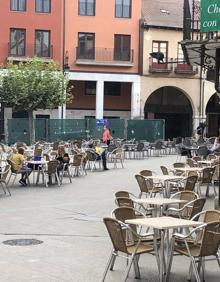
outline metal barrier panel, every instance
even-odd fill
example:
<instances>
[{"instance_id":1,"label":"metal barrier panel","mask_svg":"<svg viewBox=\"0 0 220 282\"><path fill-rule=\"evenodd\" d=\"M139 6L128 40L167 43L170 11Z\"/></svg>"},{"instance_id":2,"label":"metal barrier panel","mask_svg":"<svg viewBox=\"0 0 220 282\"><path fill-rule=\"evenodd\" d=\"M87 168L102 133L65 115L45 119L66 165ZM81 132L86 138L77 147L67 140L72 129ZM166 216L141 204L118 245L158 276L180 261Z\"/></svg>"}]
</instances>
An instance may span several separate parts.
<instances>
[{"instance_id":1,"label":"metal barrier panel","mask_svg":"<svg viewBox=\"0 0 220 282\"><path fill-rule=\"evenodd\" d=\"M112 137L117 138L124 139L125 137L125 121L122 119L108 119L109 123L109 127ZM87 120L87 124L88 134L89 138L96 138L101 139L104 131L103 129L103 125L99 126L96 125L96 119L89 119Z\"/></svg>"},{"instance_id":2,"label":"metal barrier panel","mask_svg":"<svg viewBox=\"0 0 220 282\"><path fill-rule=\"evenodd\" d=\"M48 141L48 131L49 119L41 118L37 119L35 119L35 137L36 141Z\"/></svg>"},{"instance_id":3,"label":"metal barrier panel","mask_svg":"<svg viewBox=\"0 0 220 282\"><path fill-rule=\"evenodd\" d=\"M28 119L24 119L21 118L17 119L9 119L7 120L8 138L8 143L11 144L12 144L16 142L25 142L23 143L29 144L30 140L29 139L29 124Z\"/></svg>"},{"instance_id":4,"label":"metal barrier panel","mask_svg":"<svg viewBox=\"0 0 220 282\"><path fill-rule=\"evenodd\" d=\"M64 141L72 139L86 139L87 135L86 130L86 123L85 119L66 119L62 120L58 119L50 119L49 122L48 128L49 134L48 132L48 137L50 141L55 141L64 140Z\"/></svg>"},{"instance_id":5,"label":"metal barrier panel","mask_svg":"<svg viewBox=\"0 0 220 282\"><path fill-rule=\"evenodd\" d=\"M96 119L67 119L63 120L57 119L35 119L35 137L36 141L43 140L52 142L62 140L98 138L102 139L103 130L103 126L97 126ZM128 120L126 128L125 120L121 119L108 119L111 134L114 138L127 139L145 140L152 142L158 139L164 139L164 128L165 124L164 120ZM29 126L28 119L8 119L7 122L8 143L12 144L19 141L29 144Z\"/></svg>"},{"instance_id":6,"label":"metal barrier panel","mask_svg":"<svg viewBox=\"0 0 220 282\"><path fill-rule=\"evenodd\" d=\"M128 120L127 129L127 139L145 140L149 142L153 142L158 139L164 139L165 135L165 121L163 120Z\"/></svg>"}]
</instances>

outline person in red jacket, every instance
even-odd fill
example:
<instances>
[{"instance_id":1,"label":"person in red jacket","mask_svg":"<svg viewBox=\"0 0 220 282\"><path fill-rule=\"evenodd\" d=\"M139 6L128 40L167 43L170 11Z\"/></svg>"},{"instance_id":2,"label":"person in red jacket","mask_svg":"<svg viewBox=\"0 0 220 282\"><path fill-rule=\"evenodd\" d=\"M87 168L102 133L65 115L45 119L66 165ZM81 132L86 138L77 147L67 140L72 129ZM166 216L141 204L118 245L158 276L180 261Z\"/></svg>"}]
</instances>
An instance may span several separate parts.
<instances>
[{"instance_id":1,"label":"person in red jacket","mask_svg":"<svg viewBox=\"0 0 220 282\"><path fill-rule=\"evenodd\" d=\"M112 137L109 130L108 126L105 125L104 127L104 131L102 137L102 141L108 145L110 144L110 139L111 141Z\"/></svg>"}]
</instances>

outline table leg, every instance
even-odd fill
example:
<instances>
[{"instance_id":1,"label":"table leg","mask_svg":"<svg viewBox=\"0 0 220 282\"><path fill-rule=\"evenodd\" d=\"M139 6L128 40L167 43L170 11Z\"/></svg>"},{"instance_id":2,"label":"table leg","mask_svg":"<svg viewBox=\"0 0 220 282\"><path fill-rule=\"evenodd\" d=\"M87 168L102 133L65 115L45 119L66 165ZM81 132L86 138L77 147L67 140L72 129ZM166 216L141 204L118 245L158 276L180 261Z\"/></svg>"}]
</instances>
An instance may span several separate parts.
<instances>
[{"instance_id":1,"label":"table leg","mask_svg":"<svg viewBox=\"0 0 220 282\"><path fill-rule=\"evenodd\" d=\"M160 278L160 282L163 282L165 277L164 274L165 264L164 266L165 262L164 247L164 240L165 234L165 230L161 230L160 233L161 239L161 243L159 252L160 260L160 268L159 272Z\"/></svg>"}]
</instances>

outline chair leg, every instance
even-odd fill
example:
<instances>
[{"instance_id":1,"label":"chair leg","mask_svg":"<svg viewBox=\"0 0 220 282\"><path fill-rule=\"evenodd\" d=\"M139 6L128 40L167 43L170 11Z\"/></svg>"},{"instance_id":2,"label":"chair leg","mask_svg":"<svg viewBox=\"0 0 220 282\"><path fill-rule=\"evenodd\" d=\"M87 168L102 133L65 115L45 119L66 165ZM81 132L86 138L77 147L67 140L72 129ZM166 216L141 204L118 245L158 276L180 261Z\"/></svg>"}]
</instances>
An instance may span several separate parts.
<instances>
[{"instance_id":1,"label":"chair leg","mask_svg":"<svg viewBox=\"0 0 220 282\"><path fill-rule=\"evenodd\" d=\"M210 196L209 195L209 186L211 185L207 184L206 193L206 197Z\"/></svg>"},{"instance_id":2,"label":"chair leg","mask_svg":"<svg viewBox=\"0 0 220 282\"><path fill-rule=\"evenodd\" d=\"M192 257L190 257L192 262L192 266L194 271L195 277L197 282L201 282L198 271L196 266L195 259Z\"/></svg>"},{"instance_id":3,"label":"chair leg","mask_svg":"<svg viewBox=\"0 0 220 282\"><path fill-rule=\"evenodd\" d=\"M165 281L166 281L168 282L169 280L170 273L173 259L174 246L175 240L176 239L172 238L171 243L170 251L169 260L167 266L167 271Z\"/></svg>"},{"instance_id":4,"label":"chair leg","mask_svg":"<svg viewBox=\"0 0 220 282\"><path fill-rule=\"evenodd\" d=\"M5 182L4 185L2 185L3 189L5 192L5 188L10 196L11 196L11 193L9 188L7 184ZM5 187L3 187L4 186L5 184ZM4 183L0 183L2 184Z\"/></svg>"},{"instance_id":5,"label":"chair leg","mask_svg":"<svg viewBox=\"0 0 220 282\"><path fill-rule=\"evenodd\" d=\"M114 249L111 253L110 257L106 266L103 276L101 281L104 282L105 280L105 278L107 274L109 268L112 262L112 261L116 255L114 251Z\"/></svg>"},{"instance_id":6,"label":"chair leg","mask_svg":"<svg viewBox=\"0 0 220 282\"><path fill-rule=\"evenodd\" d=\"M220 251L218 251L216 255L217 261L220 268Z\"/></svg>"},{"instance_id":7,"label":"chair leg","mask_svg":"<svg viewBox=\"0 0 220 282\"><path fill-rule=\"evenodd\" d=\"M216 189L214 183L215 182L212 182L212 183L214 194L215 198L217 195Z\"/></svg>"},{"instance_id":8,"label":"chair leg","mask_svg":"<svg viewBox=\"0 0 220 282\"><path fill-rule=\"evenodd\" d=\"M122 280L123 281L125 282L126 281L129 274L130 269L133 262L134 261L135 253L133 253L131 257L130 261L127 267L126 271Z\"/></svg>"},{"instance_id":9,"label":"chair leg","mask_svg":"<svg viewBox=\"0 0 220 282\"><path fill-rule=\"evenodd\" d=\"M138 263L139 256L136 255L134 258L134 262L133 262L135 274L135 279L140 279L140 272L139 268Z\"/></svg>"},{"instance_id":10,"label":"chair leg","mask_svg":"<svg viewBox=\"0 0 220 282\"><path fill-rule=\"evenodd\" d=\"M187 281L191 281L192 275L192 262L190 262L190 265L188 274Z\"/></svg>"},{"instance_id":11,"label":"chair leg","mask_svg":"<svg viewBox=\"0 0 220 282\"><path fill-rule=\"evenodd\" d=\"M12 174L11 172L7 182L7 186L9 184Z\"/></svg>"},{"instance_id":12,"label":"chair leg","mask_svg":"<svg viewBox=\"0 0 220 282\"><path fill-rule=\"evenodd\" d=\"M112 271L113 271L115 260L116 260L117 252L114 251L115 254L112 259L111 264L109 269Z\"/></svg>"},{"instance_id":13,"label":"chair leg","mask_svg":"<svg viewBox=\"0 0 220 282\"><path fill-rule=\"evenodd\" d=\"M55 174L56 180L57 178L58 186L62 185L61 184L57 171Z\"/></svg>"},{"instance_id":14,"label":"chair leg","mask_svg":"<svg viewBox=\"0 0 220 282\"><path fill-rule=\"evenodd\" d=\"M2 182L0 182L2 189L4 193L5 195L6 193L5 188Z\"/></svg>"},{"instance_id":15,"label":"chair leg","mask_svg":"<svg viewBox=\"0 0 220 282\"><path fill-rule=\"evenodd\" d=\"M12 182L12 187L14 184L15 180L17 176L17 174L13 174L14 176L14 178Z\"/></svg>"}]
</instances>

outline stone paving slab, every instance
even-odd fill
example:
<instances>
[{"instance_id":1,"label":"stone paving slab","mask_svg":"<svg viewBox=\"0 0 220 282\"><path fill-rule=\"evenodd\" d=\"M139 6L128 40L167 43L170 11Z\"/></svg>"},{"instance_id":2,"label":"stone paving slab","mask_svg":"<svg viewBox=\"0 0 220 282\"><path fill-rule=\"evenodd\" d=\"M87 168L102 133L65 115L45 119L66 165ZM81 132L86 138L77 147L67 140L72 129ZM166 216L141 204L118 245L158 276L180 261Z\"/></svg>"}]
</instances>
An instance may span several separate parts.
<instances>
[{"instance_id":1,"label":"stone paving slab","mask_svg":"<svg viewBox=\"0 0 220 282\"><path fill-rule=\"evenodd\" d=\"M42 186L20 187L18 183L11 189L12 197L0 196L0 203L1 220L0 227L0 269L1 273L0 282L95 282L100 281L111 249L111 244L102 221L102 217L109 216L114 207L114 193L119 190L127 190L138 195L139 189L133 175L143 169L151 169L160 173L159 165L170 165L176 161L176 156L167 156L165 157L153 157L143 160L126 160L124 169L118 168L103 172L88 172L87 176L74 178L72 184L66 179L61 187L52 186L47 188ZM159 281L158 272L155 261L155 257L147 254L140 258L141 281ZM186 282L189 261L185 258L175 256L170 281ZM121 281L126 264L124 259L118 258L113 272L109 272L106 281L113 282ZM10 246L2 244L3 241L13 239L26 239L24 238L42 240L43 244L32 246ZM220 273L218 264L214 261L207 264L207 274L206 281L216 282L220 280ZM132 269L127 282L136 281ZM206 207L213 207L213 197L206 202Z\"/></svg>"}]
</instances>

